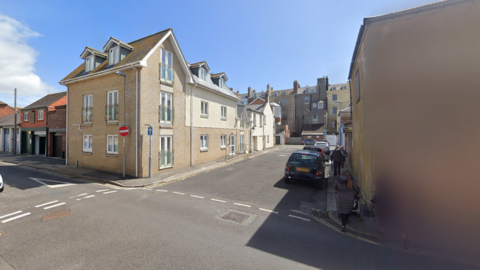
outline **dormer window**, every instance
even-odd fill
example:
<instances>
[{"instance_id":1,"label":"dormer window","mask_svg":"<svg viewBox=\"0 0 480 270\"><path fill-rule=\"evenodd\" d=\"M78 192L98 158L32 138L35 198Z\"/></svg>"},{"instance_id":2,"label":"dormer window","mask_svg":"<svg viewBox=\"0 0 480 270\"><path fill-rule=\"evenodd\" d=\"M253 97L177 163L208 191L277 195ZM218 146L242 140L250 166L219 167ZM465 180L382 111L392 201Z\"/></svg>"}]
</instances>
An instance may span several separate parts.
<instances>
[{"instance_id":1,"label":"dormer window","mask_svg":"<svg viewBox=\"0 0 480 270\"><path fill-rule=\"evenodd\" d=\"M109 61L109 65L113 65L118 63L120 59L120 53L119 46L115 46L117 47L110 48L109 53L109 57L108 55Z\"/></svg>"},{"instance_id":2,"label":"dormer window","mask_svg":"<svg viewBox=\"0 0 480 270\"><path fill-rule=\"evenodd\" d=\"M225 84L225 80L222 78L220 78L219 81L219 86L220 88L224 88Z\"/></svg>"},{"instance_id":3,"label":"dormer window","mask_svg":"<svg viewBox=\"0 0 480 270\"><path fill-rule=\"evenodd\" d=\"M202 67L202 69L201 67L199 71L200 79L202 79L204 81L206 81L207 73L206 69Z\"/></svg>"},{"instance_id":4,"label":"dormer window","mask_svg":"<svg viewBox=\"0 0 480 270\"><path fill-rule=\"evenodd\" d=\"M94 60L95 56L93 55L91 55L87 57L85 61L85 71L88 72L92 71L94 68Z\"/></svg>"}]
</instances>

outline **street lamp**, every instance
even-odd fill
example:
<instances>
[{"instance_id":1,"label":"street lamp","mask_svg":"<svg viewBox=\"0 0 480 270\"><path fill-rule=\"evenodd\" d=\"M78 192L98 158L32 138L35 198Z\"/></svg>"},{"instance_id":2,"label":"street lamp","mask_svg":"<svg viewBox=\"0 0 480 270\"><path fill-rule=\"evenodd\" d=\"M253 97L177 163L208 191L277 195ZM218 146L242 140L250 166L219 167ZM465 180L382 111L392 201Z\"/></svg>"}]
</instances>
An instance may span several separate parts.
<instances>
[{"instance_id":1,"label":"street lamp","mask_svg":"<svg viewBox=\"0 0 480 270\"><path fill-rule=\"evenodd\" d=\"M126 104L125 95L125 82L126 74L120 71L117 71L116 74L123 77L123 126L125 126L125 102ZM126 165L125 144L125 136L123 136L123 175L124 179L126 175L125 171Z\"/></svg>"}]
</instances>

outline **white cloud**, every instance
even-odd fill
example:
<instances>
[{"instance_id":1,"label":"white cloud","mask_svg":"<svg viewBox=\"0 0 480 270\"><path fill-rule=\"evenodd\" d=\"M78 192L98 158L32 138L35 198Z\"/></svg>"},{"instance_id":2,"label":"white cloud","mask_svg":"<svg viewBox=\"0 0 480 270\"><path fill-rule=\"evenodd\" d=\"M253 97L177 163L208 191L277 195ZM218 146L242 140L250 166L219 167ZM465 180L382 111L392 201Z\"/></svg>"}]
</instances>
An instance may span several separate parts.
<instances>
[{"instance_id":1,"label":"white cloud","mask_svg":"<svg viewBox=\"0 0 480 270\"><path fill-rule=\"evenodd\" d=\"M40 77L36 75L34 66L38 52L26 43L29 38L39 37L40 34L32 30L26 25L10 17L0 14L0 96L8 96L13 95L13 89L17 87L17 93L19 97L19 103L26 103L24 105L28 105L30 101L34 101L40 97L57 90L53 87L42 81Z\"/></svg>"}]
</instances>

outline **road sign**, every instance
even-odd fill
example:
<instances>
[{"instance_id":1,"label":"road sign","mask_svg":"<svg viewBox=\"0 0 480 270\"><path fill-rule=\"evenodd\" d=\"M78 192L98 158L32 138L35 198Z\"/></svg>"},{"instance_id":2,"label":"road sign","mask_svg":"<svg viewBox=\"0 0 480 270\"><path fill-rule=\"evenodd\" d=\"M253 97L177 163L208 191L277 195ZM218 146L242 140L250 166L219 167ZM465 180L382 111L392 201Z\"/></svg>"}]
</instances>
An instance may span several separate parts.
<instances>
[{"instance_id":1,"label":"road sign","mask_svg":"<svg viewBox=\"0 0 480 270\"><path fill-rule=\"evenodd\" d=\"M153 128L152 127L148 127L148 134L149 136L153 135Z\"/></svg>"},{"instance_id":2,"label":"road sign","mask_svg":"<svg viewBox=\"0 0 480 270\"><path fill-rule=\"evenodd\" d=\"M124 136L124 137L128 135L129 133L129 128L126 126L121 126L118 131L118 132L120 136Z\"/></svg>"},{"instance_id":3,"label":"road sign","mask_svg":"<svg viewBox=\"0 0 480 270\"><path fill-rule=\"evenodd\" d=\"M327 135L327 132L324 132L323 135Z\"/></svg>"}]
</instances>

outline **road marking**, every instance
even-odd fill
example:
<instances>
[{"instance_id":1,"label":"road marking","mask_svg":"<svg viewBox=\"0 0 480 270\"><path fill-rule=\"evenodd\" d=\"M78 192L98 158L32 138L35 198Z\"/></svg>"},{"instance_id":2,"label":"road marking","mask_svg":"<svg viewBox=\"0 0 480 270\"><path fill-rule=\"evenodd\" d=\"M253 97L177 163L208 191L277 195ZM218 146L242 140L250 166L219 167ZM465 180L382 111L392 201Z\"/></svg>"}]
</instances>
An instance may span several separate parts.
<instances>
[{"instance_id":1,"label":"road marking","mask_svg":"<svg viewBox=\"0 0 480 270\"><path fill-rule=\"evenodd\" d=\"M169 192L166 190L157 190L155 191L162 192Z\"/></svg>"},{"instance_id":2,"label":"road marking","mask_svg":"<svg viewBox=\"0 0 480 270\"><path fill-rule=\"evenodd\" d=\"M203 199L205 198L200 196L194 195L189 195L192 197Z\"/></svg>"},{"instance_id":3,"label":"road marking","mask_svg":"<svg viewBox=\"0 0 480 270\"><path fill-rule=\"evenodd\" d=\"M46 179L36 178L29 177L29 179L30 179L37 182L50 188L56 188L75 185L77 184L66 182ZM49 185L46 183L44 182L49 182L56 183L57 185ZM59 186L58 183L60 184Z\"/></svg>"},{"instance_id":4,"label":"road marking","mask_svg":"<svg viewBox=\"0 0 480 270\"><path fill-rule=\"evenodd\" d=\"M278 214L278 212L266 209L260 208L259 209L259 210L272 213Z\"/></svg>"},{"instance_id":5,"label":"road marking","mask_svg":"<svg viewBox=\"0 0 480 270\"><path fill-rule=\"evenodd\" d=\"M88 195L90 196L86 196L82 198L77 199L77 201L79 201L83 199L86 199L91 198L96 196L94 195Z\"/></svg>"},{"instance_id":6,"label":"road marking","mask_svg":"<svg viewBox=\"0 0 480 270\"><path fill-rule=\"evenodd\" d=\"M251 207L252 206L238 203L234 203L235 205L247 207Z\"/></svg>"},{"instance_id":7,"label":"road marking","mask_svg":"<svg viewBox=\"0 0 480 270\"><path fill-rule=\"evenodd\" d=\"M279 156L283 156L281 157L286 156L288 155L286 155L277 155Z\"/></svg>"},{"instance_id":8,"label":"road marking","mask_svg":"<svg viewBox=\"0 0 480 270\"><path fill-rule=\"evenodd\" d=\"M95 192L104 192L110 190L108 189L104 189L102 190L98 190Z\"/></svg>"},{"instance_id":9,"label":"road marking","mask_svg":"<svg viewBox=\"0 0 480 270\"><path fill-rule=\"evenodd\" d=\"M133 190L137 188L135 188L123 188L123 190Z\"/></svg>"},{"instance_id":10,"label":"road marking","mask_svg":"<svg viewBox=\"0 0 480 270\"><path fill-rule=\"evenodd\" d=\"M84 196L88 194L89 193L82 193L84 194L81 194L74 196L68 198L72 198Z\"/></svg>"},{"instance_id":11,"label":"road marking","mask_svg":"<svg viewBox=\"0 0 480 270\"><path fill-rule=\"evenodd\" d=\"M144 190L151 190L153 189L141 188Z\"/></svg>"},{"instance_id":12,"label":"road marking","mask_svg":"<svg viewBox=\"0 0 480 270\"><path fill-rule=\"evenodd\" d=\"M311 221L308 219L304 218L292 215L289 215L289 217L295 218L306 221Z\"/></svg>"},{"instance_id":13,"label":"road marking","mask_svg":"<svg viewBox=\"0 0 480 270\"><path fill-rule=\"evenodd\" d=\"M3 220L2 223L6 223L19 218L30 215L31 213L29 212L27 213L26 213L13 217L9 219Z\"/></svg>"},{"instance_id":14,"label":"road marking","mask_svg":"<svg viewBox=\"0 0 480 270\"><path fill-rule=\"evenodd\" d=\"M330 228L338 232L365 242L376 245L380 245L380 243L358 236L348 232L343 232L338 228L333 225L328 223L328 222L321 220L320 218L314 217L314 219L320 222ZM348 228L347 229L348 231Z\"/></svg>"},{"instance_id":15,"label":"road marking","mask_svg":"<svg viewBox=\"0 0 480 270\"><path fill-rule=\"evenodd\" d=\"M102 193L104 194L109 194L117 192L118 191L109 191L107 192Z\"/></svg>"},{"instance_id":16,"label":"road marking","mask_svg":"<svg viewBox=\"0 0 480 270\"><path fill-rule=\"evenodd\" d=\"M16 211L18 212L14 212L0 217L0 219L10 216L23 212L21 211Z\"/></svg>"},{"instance_id":17,"label":"road marking","mask_svg":"<svg viewBox=\"0 0 480 270\"><path fill-rule=\"evenodd\" d=\"M48 209L63 205L67 204L64 202L62 203L61 203L53 205L46 207L44 207L44 209Z\"/></svg>"},{"instance_id":18,"label":"road marking","mask_svg":"<svg viewBox=\"0 0 480 270\"><path fill-rule=\"evenodd\" d=\"M34 206L36 207L36 208L44 206L50 204L58 202L58 200L53 201L42 204Z\"/></svg>"},{"instance_id":19,"label":"road marking","mask_svg":"<svg viewBox=\"0 0 480 270\"><path fill-rule=\"evenodd\" d=\"M172 192L172 193L181 195L185 195L185 193L176 192Z\"/></svg>"},{"instance_id":20,"label":"road marking","mask_svg":"<svg viewBox=\"0 0 480 270\"><path fill-rule=\"evenodd\" d=\"M226 203L226 201L215 199L211 198L213 199L210 200L223 203Z\"/></svg>"}]
</instances>

